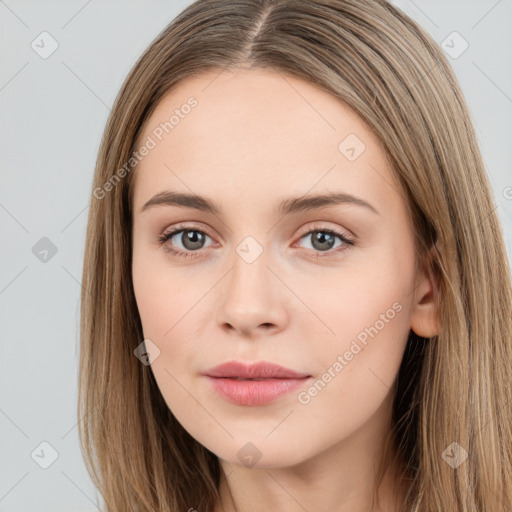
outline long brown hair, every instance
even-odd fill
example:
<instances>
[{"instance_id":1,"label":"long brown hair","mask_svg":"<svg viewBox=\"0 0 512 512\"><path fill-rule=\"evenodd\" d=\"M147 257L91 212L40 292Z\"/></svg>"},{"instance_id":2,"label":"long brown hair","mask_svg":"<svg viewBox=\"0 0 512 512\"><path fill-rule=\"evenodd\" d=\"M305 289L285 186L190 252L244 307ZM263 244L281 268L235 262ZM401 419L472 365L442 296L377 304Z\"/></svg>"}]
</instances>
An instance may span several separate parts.
<instances>
[{"instance_id":1,"label":"long brown hair","mask_svg":"<svg viewBox=\"0 0 512 512\"><path fill-rule=\"evenodd\" d=\"M426 340L411 332L395 387L392 448L407 477L407 500L399 510L416 511L504 512L512 510L512 295L510 273L504 241L468 109L455 76L438 46L417 24L384 0L199 0L188 7L163 30L136 63L124 83L107 122L96 165L89 213L83 275L78 413L81 445L88 470L104 500L107 512L212 510L218 501L221 473L218 458L192 438L176 420L162 398L150 367L140 363L133 352L144 338L133 291L131 273L132 187L135 165L125 166L133 157L141 130L160 99L179 81L204 71L244 68L264 68L309 81L351 107L380 138L408 205L414 229L418 257L432 254L426 264L438 280L439 334ZM457 468L446 461L454 450L469 455Z\"/></svg>"}]
</instances>

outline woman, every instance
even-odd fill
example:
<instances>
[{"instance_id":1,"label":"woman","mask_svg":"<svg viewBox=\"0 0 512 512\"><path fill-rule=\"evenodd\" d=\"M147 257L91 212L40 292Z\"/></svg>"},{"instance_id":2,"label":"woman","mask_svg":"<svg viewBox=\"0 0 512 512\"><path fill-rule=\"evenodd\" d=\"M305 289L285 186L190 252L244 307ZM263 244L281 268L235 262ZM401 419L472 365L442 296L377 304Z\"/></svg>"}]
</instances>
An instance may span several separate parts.
<instances>
[{"instance_id":1,"label":"woman","mask_svg":"<svg viewBox=\"0 0 512 512\"><path fill-rule=\"evenodd\" d=\"M88 467L109 511L242 511L265 510L506 511L512 508L512 348L510 272L502 235L468 110L456 80L440 49L414 22L383 0L233 0L203 0L185 9L146 50L126 79L108 119L94 176L83 277L79 410L82 447Z\"/></svg>"}]
</instances>

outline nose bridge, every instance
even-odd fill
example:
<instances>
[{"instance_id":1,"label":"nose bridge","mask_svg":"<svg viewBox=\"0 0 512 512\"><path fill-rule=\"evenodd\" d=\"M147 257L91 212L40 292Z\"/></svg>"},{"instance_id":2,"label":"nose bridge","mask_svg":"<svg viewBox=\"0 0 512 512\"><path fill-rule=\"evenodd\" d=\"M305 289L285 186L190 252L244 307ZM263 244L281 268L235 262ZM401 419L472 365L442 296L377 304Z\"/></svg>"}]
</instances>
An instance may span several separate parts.
<instances>
[{"instance_id":1,"label":"nose bridge","mask_svg":"<svg viewBox=\"0 0 512 512\"><path fill-rule=\"evenodd\" d=\"M253 236L247 236L236 246L232 259L232 271L228 279L229 283L229 287L228 296L234 296L239 302L239 304L248 304L252 300L261 300L268 295L272 286L268 278L270 273L267 267L269 263L269 250Z\"/></svg>"},{"instance_id":2,"label":"nose bridge","mask_svg":"<svg viewBox=\"0 0 512 512\"><path fill-rule=\"evenodd\" d=\"M262 324L270 324L279 325L284 320L282 306L279 302L280 293L278 289L279 283L267 266L271 264L270 251L257 241L255 237L247 236L236 246L231 259L231 271L227 276L221 292L222 296L218 310L219 322L224 325L228 324L237 330L248 332Z\"/></svg>"}]
</instances>

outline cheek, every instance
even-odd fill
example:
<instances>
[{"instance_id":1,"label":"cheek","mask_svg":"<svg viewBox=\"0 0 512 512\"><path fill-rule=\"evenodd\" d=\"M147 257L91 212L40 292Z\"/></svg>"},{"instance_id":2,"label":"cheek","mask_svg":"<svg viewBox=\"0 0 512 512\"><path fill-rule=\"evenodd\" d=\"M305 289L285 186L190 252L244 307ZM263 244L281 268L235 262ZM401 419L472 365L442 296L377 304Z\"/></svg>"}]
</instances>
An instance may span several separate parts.
<instances>
[{"instance_id":1,"label":"cheek","mask_svg":"<svg viewBox=\"0 0 512 512\"><path fill-rule=\"evenodd\" d=\"M205 336L200 333L204 329L203 320L211 317L213 306L209 292L215 284L215 277L206 273L199 274L192 264L190 267L172 268L167 260L163 248L157 251L135 246L133 254L132 274L135 297L145 339L150 339L160 350L160 356L152 363L151 367L159 384L170 394L179 387L171 375L181 381L180 376L187 377L196 370L205 368L202 359Z\"/></svg>"},{"instance_id":2,"label":"cheek","mask_svg":"<svg viewBox=\"0 0 512 512\"><path fill-rule=\"evenodd\" d=\"M162 339L167 335L171 334L173 327L180 319L184 317L198 291L192 283L187 287L186 272L176 270L171 268L167 263L164 249L149 247L141 242L134 245L133 253L132 272L133 286L138 309L144 332L145 337L149 338Z\"/></svg>"},{"instance_id":3,"label":"cheek","mask_svg":"<svg viewBox=\"0 0 512 512\"><path fill-rule=\"evenodd\" d=\"M361 273L353 272L326 288L329 299L325 301L322 309L318 309L322 318L336 333L327 335L315 345L314 353L319 370L310 386L296 394L296 417L303 419L289 426L299 433L305 423L309 432L323 432L319 437L320 449L351 435L376 415L388 398L402 360L409 332L409 304L407 300L406 276L389 267L387 275L369 272Z\"/></svg>"},{"instance_id":4,"label":"cheek","mask_svg":"<svg viewBox=\"0 0 512 512\"><path fill-rule=\"evenodd\" d=\"M315 344L315 354L317 355L320 381L317 386L304 394L299 403L311 405L318 413L330 403L338 403L354 411L358 409L363 415L379 405L391 387L400 366L410 329L410 287L413 280L414 259L412 253L402 254L399 258L393 250L386 251L381 248L353 265L341 268L327 280L312 282L304 279L302 286L303 297L308 297L308 306L319 315L325 326L322 343ZM304 324L302 332L313 332ZM315 291L307 295L307 289Z\"/></svg>"},{"instance_id":5,"label":"cheek","mask_svg":"<svg viewBox=\"0 0 512 512\"><path fill-rule=\"evenodd\" d=\"M144 338L152 341L159 349L159 355L151 362L151 369L163 398L170 410L179 416L180 421L187 423L187 412L190 408L190 395L184 390L189 388L188 380L192 370L198 363L198 337L195 332L196 324L194 317L197 313L197 307L192 307L200 300L200 295L205 293L191 285L186 287L187 280L165 264L165 258L134 248L132 274L135 297L142 325Z\"/></svg>"},{"instance_id":6,"label":"cheek","mask_svg":"<svg viewBox=\"0 0 512 512\"><path fill-rule=\"evenodd\" d=\"M303 327L311 333L312 329L320 330L326 341L330 341L329 346L335 346L339 350L348 350L351 340L358 339L363 343L370 338L369 329L374 336L377 330L382 339L393 339L396 334L408 332L409 324L408 313L410 305L410 289L413 278L414 259L411 254L403 254L399 256L390 248L380 246L371 251L361 252L336 268L322 269L315 273L303 272L294 284L294 290L313 314L305 316L308 320Z\"/></svg>"}]
</instances>

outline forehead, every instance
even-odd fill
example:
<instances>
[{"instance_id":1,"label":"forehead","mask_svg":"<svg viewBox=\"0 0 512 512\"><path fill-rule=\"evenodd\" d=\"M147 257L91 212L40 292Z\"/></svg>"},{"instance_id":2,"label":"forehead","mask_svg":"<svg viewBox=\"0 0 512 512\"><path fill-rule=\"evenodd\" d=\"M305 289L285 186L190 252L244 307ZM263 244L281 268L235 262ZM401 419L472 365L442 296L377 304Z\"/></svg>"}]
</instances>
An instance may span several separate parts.
<instances>
[{"instance_id":1,"label":"forehead","mask_svg":"<svg viewBox=\"0 0 512 512\"><path fill-rule=\"evenodd\" d=\"M314 187L316 192L337 188L349 189L353 193L371 195L371 188L382 187L384 179L389 185L393 182L381 143L360 117L336 97L310 83L281 73L259 69L251 70L209 72L185 79L164 96L145 125L138 146L151 138L156 145L137 165L135 187L135 207L162 188L172 188L195 193L207 193L214 197L223 197L231 191L238 196L246 194L254 199L267 197L272 191L286 190L287 194L304 194Z\"/></svg>"}]
</instances>

